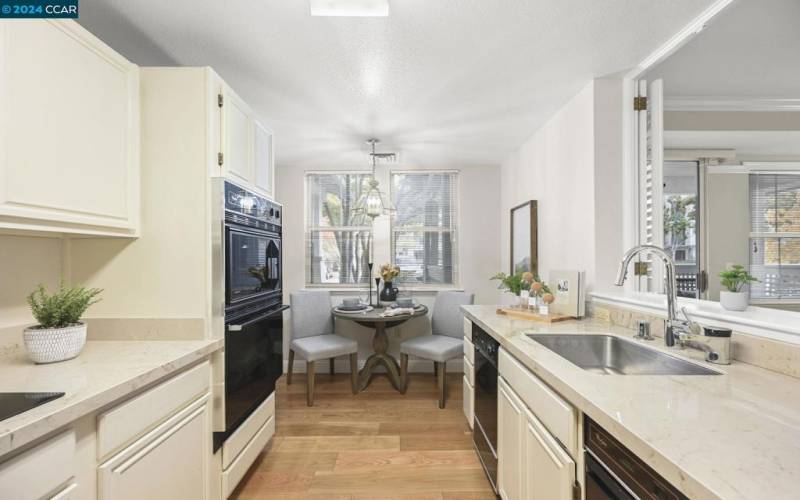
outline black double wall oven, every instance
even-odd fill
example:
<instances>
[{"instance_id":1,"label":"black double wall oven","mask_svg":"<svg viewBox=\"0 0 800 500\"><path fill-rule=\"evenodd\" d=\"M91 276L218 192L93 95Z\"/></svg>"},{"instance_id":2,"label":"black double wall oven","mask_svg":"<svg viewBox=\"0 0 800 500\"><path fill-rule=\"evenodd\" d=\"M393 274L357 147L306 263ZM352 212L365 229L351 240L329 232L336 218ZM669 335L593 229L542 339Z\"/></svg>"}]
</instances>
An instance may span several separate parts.
<instances>
[{"instance_id":1,"label":"black double wall oven","mask_svg":"<svg viewBox=\"0 0 800 500\"><path fill-rule=\"evenodd\" d=\"M276 382L283 372L283 311L289 307L282 305L282 206L232 183L224 182L224 231L225 323L225 431L214 433L215 450L239 427L256 408L274 392Z\"/></svg>"}]
</instances>

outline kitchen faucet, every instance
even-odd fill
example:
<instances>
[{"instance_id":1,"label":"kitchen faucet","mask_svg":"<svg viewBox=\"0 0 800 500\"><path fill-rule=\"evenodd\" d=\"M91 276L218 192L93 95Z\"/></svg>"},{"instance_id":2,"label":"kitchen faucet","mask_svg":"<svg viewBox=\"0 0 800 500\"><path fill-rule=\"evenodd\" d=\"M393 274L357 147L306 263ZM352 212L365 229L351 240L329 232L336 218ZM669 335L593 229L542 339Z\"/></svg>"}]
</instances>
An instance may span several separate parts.
<instances>
[{"instance_id":1,"label":"kitchen faucet","mask_svg":"<svg viewBox=\"0 0 800 500\"><path fill-rule=\"evenodd\" d=\"M665 289L667 297L667 317L665 325L665 344L670 347L674 346L676 339L682 334L693 334L692 324L688 319L684 320L678 318L676 313L677 291L674 261L669 253L659 247L651 245L639 245L625 253L620 264L615 285L622 286L627 276L627 268L632 259L641 253L651 253L660 257L664 265L666 274L665 279Z\"/></svg>"}]
</instances>

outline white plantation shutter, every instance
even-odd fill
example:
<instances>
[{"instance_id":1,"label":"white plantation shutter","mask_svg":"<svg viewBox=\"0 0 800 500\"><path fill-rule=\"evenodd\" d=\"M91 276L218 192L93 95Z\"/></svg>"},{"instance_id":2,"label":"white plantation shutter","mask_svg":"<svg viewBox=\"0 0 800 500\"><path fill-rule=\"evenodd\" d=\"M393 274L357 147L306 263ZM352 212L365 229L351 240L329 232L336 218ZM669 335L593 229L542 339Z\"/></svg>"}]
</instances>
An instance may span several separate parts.
<instances>
[{"instance_id":1,"label":"white plantation shutter","mask_svg":"<svg viewBox=\"0 0 800 500\"><path fill-rule=\"evenodd\" d=\"M352 173L340 173L311 173L306 175L306 273L306 283L312 285L359 285L369 283L369 274L368 263L372 232L370 219L361 211L356 210L356 205L362 195L366 193L371 175L362 172Z\"/></svg>"},{"instance_id":2,"label":"white plantation shutter","mask_svg":"<svg viewBox=\"0 0 800 500\"><path fill-rule=\"evenodd\" d=\"M750 175L750 202L751 222L750 245L750 273L760 280L750 286L751 298L772 301L800 299L800 173L781 174L755 173Z\"/></svg>"},{"instance_id":3,"label":"white plantation shutter","mask_svg":"<svg viewBox=\"0 0 800 500\"><path fill-rule=\"evenodd\" d=\"M647 98L647 109L640 112L638 118L639 144L638 148L640 205L640 243L664 248L663 222L664 205L663 184L663 152L664 148L663 133L663 80L656 80L650 83L643 80L639 82L639 95ZM663 270L658 260L649 255L641 255L640 261L649 262L648 275L637 280L638 290L663 293Z\"/></svg>"},{"instance_id":4,"label":"white plantation shutter","mask_svg":"<svg viewBox=\"0 0 800 500\"><path fill-rule=\"evenodd\" d=\"M457 226L458 174L454 172L392 172L391 177L391 201L396 210L392 214L391 225L392 260L402 270L398 281L410 285L451 285L457 283Z\"/></svg>"}]
</instances>

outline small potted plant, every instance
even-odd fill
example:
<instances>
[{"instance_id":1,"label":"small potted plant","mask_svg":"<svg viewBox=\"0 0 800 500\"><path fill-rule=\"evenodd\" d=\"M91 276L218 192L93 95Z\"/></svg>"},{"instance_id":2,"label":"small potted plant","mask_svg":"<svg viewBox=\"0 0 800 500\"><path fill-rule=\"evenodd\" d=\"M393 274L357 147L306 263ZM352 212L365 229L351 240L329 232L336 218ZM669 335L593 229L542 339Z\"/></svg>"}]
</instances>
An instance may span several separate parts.
<instances>
[{"instance_id":1,"label":"small potted plant","mask_svg":"<svg viewBox=\"0 0 800 500\"><path fill-rule=\"evenodd\" d=\"M520 303L522 299L521 292L525 289L529 289L529 285L523 277L524 273L520 272L510 275L501 272L495 275L490 279L500 281L499 289L506 290L515 296L515 306L527 307L527 299L525 299L525 304Z\"/></svg>"},{"instance_id":2,"label":"small potted plant","mask_svg":"<svg viewBox=\"0 0 800 500\"><path fill-rule=\"evenodd\" d=\"M721 284L727 289L720 292L720 304L724 309L734 311L742 311L746 310L749 304L749 292L742 289L750 284L759 280L749 274L745 268L741 265L736 264L720 272Z\"/></svg>"},{"instance_id":3,"label":"small potted plant","mask_svg":"<svg viewBox=\"0 0 800 500\"><path fill-rule=\"evenodd\" d=\"M57 292L49 295L44 286L40 284L26 299L38 324L24 330L23 339L30 359L36 363L51 363L71 359L77 356L85 345L87 328L85 324L80 322L81 317L88 307L97 302L94 298L102 291L98 289L87 289L83 287L66 287L62 284Z\"/></svg>"},{"instance_id":4,"label":"small potted plant","mask_svg":"<svg viewBox=\"0 0 800 500\"><path fill-rule=\"evenodd\" d=\"M392 280L400 274L400 268L395 265L387 264L382 265L380 268L379 273L384 282L384 287L380 294L380 302L393 302L396 300L399 289L393 286Z\"/></svg>"}]
</instances>

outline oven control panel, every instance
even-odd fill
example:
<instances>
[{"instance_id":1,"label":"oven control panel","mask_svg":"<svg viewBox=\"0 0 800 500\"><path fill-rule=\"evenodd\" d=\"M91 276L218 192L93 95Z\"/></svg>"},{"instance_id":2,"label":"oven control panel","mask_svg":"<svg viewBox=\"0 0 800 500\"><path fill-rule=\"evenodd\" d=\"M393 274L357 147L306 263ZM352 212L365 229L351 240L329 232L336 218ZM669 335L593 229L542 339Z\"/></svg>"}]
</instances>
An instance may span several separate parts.
<instances>
[{"instance_id":1,"label":"oven control panel","mask_svg":"<svg viewBox=\"0 0 800 500\"><path fill-rule=\"evenodd\" d=\"M246 218L246 224L265 228L271 226L282 226L282 205L230 182L225 181L225 205L226 219L242 222L242 217Z\"/></svg>"}]
</instances>

